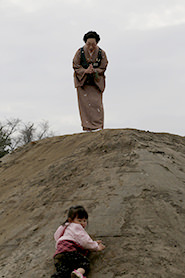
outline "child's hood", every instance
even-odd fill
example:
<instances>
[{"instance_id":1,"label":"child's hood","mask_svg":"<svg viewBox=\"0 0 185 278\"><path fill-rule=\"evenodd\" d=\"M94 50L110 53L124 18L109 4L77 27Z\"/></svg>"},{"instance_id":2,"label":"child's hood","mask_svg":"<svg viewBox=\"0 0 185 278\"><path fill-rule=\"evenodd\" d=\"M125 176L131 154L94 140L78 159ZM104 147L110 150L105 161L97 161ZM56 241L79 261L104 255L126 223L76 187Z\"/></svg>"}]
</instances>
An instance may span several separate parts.
<instances>
[{"instance_id":1,"label":"child's hood","mask_svg":"<svg viewBox=\"0 0 185 278\"><path fill-rule=\"evenodd\" d=\"M69 224L67 223L64 225L59 226L55 233L54 232L54 237L55 241L59 241L57 240L62 236L64 229L66 226L67 225Z\"/></svg>"}]
</instances>

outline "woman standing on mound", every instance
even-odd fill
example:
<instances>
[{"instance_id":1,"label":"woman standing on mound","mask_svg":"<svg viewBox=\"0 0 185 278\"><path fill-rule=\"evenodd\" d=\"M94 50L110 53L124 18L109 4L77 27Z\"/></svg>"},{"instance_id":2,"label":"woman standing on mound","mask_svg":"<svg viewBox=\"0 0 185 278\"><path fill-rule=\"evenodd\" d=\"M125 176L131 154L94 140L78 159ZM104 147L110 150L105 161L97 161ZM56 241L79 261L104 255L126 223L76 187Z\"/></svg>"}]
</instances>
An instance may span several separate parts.
<instances>
[{"instance_id":1,"label":"woman standing on mound","mask_svg":"<svg viewBox=\"0 0 185 278\"><path fill-rule=\"evenodd\" d=\"M98 42L100 41L100 37L95 31L90 31L85 34L83 38L85 45L77 51L73 59L74 79L75 86L77 89L79 109L81 120L81 124L84 131L90 131L99 129L103 129L104 121L104 112L103 108L102 95L105 88L105 77L104 73L106 69L108 62L105 51L98 47Z\"/></svg>"},{"instance_id":2,"label":"woman standing on mound","mask_svg":"<svg viewBox=\"0 0 185 278\"><path fill-rule=\"evenodd\" d=\"M97 251L102 251L105 247L101 241L93 241L85 230L87 223L88 219L88 215L85 209L81 206L76 206L70 208L68 212L68 217L64 224L60 226L55 233L54 237L56 241L56 251L54 255L54 263L56 268L56 272L50 278L77 278L77 277L81 278L85 277L83 275L87 273L89 269L90 263L87 257L88 250Z\"/></svg>"}]
</instances>

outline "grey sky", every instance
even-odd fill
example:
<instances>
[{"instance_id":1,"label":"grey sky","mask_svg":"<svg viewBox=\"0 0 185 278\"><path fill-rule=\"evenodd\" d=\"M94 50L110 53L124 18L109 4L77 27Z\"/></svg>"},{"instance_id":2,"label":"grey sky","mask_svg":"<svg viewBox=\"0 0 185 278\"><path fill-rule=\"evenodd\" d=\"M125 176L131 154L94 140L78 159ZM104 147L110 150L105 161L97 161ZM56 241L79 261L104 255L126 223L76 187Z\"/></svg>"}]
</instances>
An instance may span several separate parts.
<instances>
[{"instance_id":1,"label":"grey sky","mask_svg":"<svg viewBox=\"0 0 185 278\"><path fill-rule=\"evenodd\" d=\"M11 118L19 118L26 122L38 122L44 119L49 121L52 130L59 134L81 132L76 93L73 82L72 59L77 49L83 45L83 34L90 30L95 30L100 34L101 38L99 45L106 51L109 62L107 73L107 84L104 96L105 120L105 128L134 128L159 132L169 132L185 136L185 50L185 0L179 0L83 0L0 0L0 121Z\"/></svg>"}]
</instances>

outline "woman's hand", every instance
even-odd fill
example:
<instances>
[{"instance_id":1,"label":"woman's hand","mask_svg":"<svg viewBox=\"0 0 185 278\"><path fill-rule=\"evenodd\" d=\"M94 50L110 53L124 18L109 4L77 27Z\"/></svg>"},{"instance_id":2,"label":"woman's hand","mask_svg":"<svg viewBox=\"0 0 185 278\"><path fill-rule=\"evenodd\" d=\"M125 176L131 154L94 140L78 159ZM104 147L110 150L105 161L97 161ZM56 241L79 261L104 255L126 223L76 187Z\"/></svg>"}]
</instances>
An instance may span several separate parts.
<instances>
[{"instance_id":1,"label":"woman's hand","mask_svg":"<svg viewBox=\"0 0 185 278\"><path fill-rule=\"evenodd\" d=\"M94 73L94 69L92 64L88 65L90 66L85 70L85 73L90 74Z\"/></svg>"}]
</instances>

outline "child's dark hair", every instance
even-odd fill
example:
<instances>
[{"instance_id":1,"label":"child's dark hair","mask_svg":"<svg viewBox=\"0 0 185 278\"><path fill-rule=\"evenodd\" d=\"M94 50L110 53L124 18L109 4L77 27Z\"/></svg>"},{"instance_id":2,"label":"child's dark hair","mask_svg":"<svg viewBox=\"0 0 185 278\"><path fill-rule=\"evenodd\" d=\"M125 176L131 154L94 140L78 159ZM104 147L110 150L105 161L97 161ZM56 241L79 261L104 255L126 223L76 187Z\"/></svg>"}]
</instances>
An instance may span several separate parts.
<instances>
[{"instance_id":1,"label":"child's dark hair","mask_svg":"<svg viewBox=\"0 0 185 278\"><path fill-rule=\"evenodd\" d=\"M73 206L69 208L67 219L64 223L65 223L69 221L68 219L71 218L69 219L74 220L77 216L80 220L81 219L83 218L88 219L88 214L84 207L83 206L79 206L80 205L76 206Z\"/></svg>"}]
</instances>

